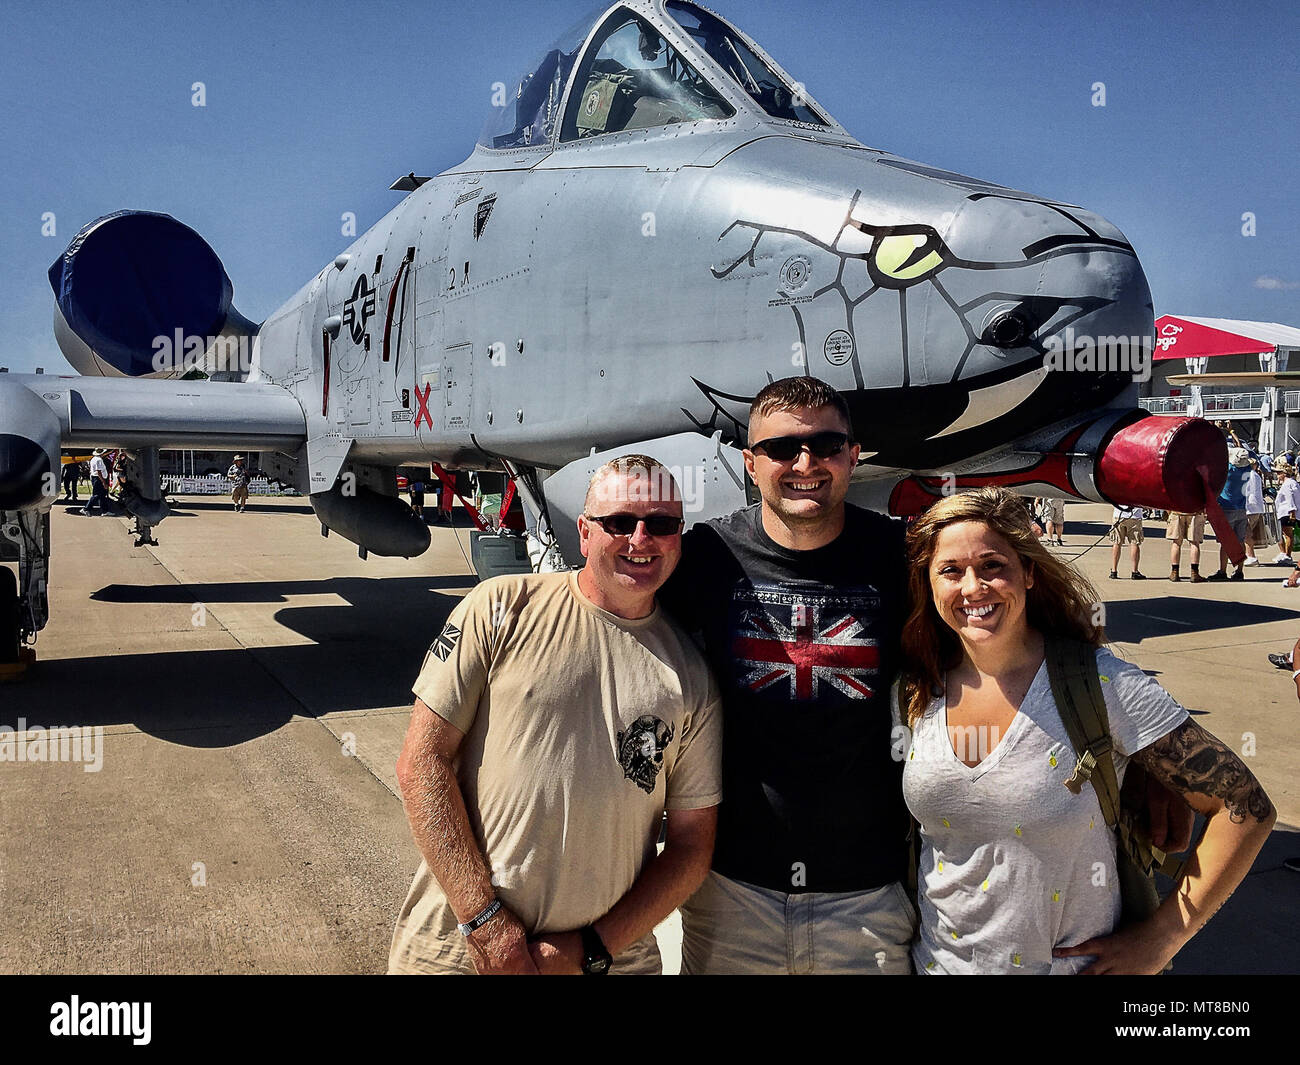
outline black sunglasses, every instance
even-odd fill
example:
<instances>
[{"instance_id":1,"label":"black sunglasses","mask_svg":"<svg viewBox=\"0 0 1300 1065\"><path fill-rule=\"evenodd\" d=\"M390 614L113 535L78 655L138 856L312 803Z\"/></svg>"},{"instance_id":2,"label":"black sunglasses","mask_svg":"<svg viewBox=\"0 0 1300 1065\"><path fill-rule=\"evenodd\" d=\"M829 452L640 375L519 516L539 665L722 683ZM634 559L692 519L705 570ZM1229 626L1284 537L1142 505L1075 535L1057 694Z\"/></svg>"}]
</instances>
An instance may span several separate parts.
<instances>
[{"instance_id":1,"label":"black sunglasses","mask_svg":"<svg viewBox=\"0 0 1300 1065\"><path fill-rule=\"evenodd\" d=\"M806 446L814 457L824 459L839 454L850 441L849 435L841 432L823 431L806 437L792 436L782 436L769 438L750 445L751 452L763 451L774 461L787 462L796 458Z\"/></svg>"},{"instance_id":2,"label":"black sunglasses","mask_svg":"<svg viewBox=\"0 0 1300 1065\"><path fill-rule=\"evenodd\" d=\"M639 522L644 522L647 535L655 537L669 536L678 533L684 523L683 519L669 515L655 515L641 516L628 513L618 513L604 516L586 515L587 519L598 524L609 534L615 536L630 536L634 534Z\"/></svg>"}]
</instances>

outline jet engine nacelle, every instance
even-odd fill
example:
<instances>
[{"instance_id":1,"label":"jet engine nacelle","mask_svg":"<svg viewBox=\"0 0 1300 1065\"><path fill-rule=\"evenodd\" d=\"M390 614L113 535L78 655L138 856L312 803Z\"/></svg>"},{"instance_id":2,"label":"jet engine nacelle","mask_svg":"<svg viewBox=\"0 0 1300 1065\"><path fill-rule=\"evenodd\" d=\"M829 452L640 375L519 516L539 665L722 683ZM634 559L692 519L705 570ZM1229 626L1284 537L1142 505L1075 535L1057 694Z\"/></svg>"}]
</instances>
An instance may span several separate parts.
<instances>
[{"instance_id":1,"label":"jet engine nacelle","mask_svg":"<svg viewBox=\"0 0 1300 1065\"><path fill-rule=\"evenodd\" d=\"M56 416L42 399L18 382L0 378L0 511L15 511L50 506L57 493L60 468L60 426Z\"/></svg>"},{"instance_id":2,"label":"jet engine nacelle","mask_svg":"<svg viewBox=\"0 0 1300 1065\"><path fill-rule=\"evenodd\" d=\"M309 497L311 505L321 523L367 551L386 557L412 557L420 555L429 547L431 539L429 529L407 504L396 497L384 495L357 485L351 493L345 493L337 484L331 491L313 494Z\"/></svg>"},{"instance_id":3,"label":"jet engine nacelle","mask_svg":"<svg viewBox=\"0 0 1300 1065\"><path fill-rule=\"evenodd\" d=\"M83 227L48 271L56 299L53 332L64 355L78 372L90 376L176 377L196 366L205 369L233 369L230 351L249 352L256 327L232 306L233 287L218 256L199 234L166 214L122 210L100 218ZM213 352L220 354L217 366L205 360Z\"/></svg>"}]
</instances>

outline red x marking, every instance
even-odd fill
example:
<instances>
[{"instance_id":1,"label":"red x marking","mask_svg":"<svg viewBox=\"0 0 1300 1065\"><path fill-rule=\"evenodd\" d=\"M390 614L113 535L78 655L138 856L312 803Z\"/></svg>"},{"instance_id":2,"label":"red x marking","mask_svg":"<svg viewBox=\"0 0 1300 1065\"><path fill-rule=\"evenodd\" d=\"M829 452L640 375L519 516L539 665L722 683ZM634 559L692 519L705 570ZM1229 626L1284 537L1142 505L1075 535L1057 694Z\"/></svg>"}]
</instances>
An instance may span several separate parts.
<instances>
[{"instance_id":1,"label":"red x marking","mask_svg":"<svg viewBox=\"0 0 1300 1065\"><path fill-rule=\"evenodd\" d=\"M417 411L414 423L414 428L418 433L422 420L426 420L431 431L435 426L428 405L432 384L425 385L422 391L419 387L414 390L417 402Z\"/></svg>"}]
</instances>

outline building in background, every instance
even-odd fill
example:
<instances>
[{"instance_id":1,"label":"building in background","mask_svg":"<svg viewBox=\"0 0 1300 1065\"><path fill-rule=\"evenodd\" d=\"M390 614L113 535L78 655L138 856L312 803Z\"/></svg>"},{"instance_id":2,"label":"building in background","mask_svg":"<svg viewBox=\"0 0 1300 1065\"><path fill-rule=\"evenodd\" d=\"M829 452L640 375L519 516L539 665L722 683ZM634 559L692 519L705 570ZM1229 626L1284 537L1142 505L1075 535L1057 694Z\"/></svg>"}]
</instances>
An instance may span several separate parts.
<instances>
[{"instance_id":1,"label":"building in background","mask_svg":"<svg viewBox=\"0 0 1300 1065\"><path fill-rule=\"evenodd\" d=\"M1156 347L1148 395L1140 400L1142 407L1155 414L1188 415L1232 422L1239 436L1256 439L1260 450L1272 454L1295 447L1300 429L1291 430L1290 417L1300 414L1300 328L1274 323L1168 315L1156 319ZM1208 374L1213 376L1213 383L1186 381ZM1287 370L1293 360L1298 369ZM1294 374L1294 386L1286 379Z\"/></svg>"}]
</instances>

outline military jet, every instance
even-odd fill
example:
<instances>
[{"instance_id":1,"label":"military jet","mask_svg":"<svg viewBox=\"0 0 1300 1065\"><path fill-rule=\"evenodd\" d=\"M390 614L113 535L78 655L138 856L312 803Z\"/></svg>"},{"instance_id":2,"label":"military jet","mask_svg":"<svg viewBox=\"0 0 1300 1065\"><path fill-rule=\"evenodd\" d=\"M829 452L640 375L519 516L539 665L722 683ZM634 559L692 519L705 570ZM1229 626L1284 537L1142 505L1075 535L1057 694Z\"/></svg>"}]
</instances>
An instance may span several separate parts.
<instances>
[{"instance_id":1,"label":"military jet","mask_svg":"<svg viewBox=\"0 0 1300 1065\"><path fill-rule=\"evenodd\" d=\"M429 545L429 530L397 497L396 469L411 464L503 472L515 483L539 566L577 561L574 525L589 474L607 455L637 450L679 471L691 522L730 511L750 499L741 457L749 401L769 380L805 373L829 380L847 399L863 449L851 499L899 514L916 513L943 492L989 483L1025 493L1195 511L1213 502L1226 470L1222 435L1200 419L1146 417L1136 407L1135 365L1092 357L1094 338L1125 340L1135 358L1155 341L1151 295L1135 251L1117 228L1089 210L904 159L859 142L756 43L723 18L688 0L618 0L565 34L503 94L468 159L434 178L407 174L391 186L405 198L259 325L238 313L222 262L198 234L168 215L126 210L87 223L51 268L56 340L81 377L0 375L0 557L18 561L19 585L0 586L0 643L15 647L46 624L50 524L61 447L120 446L131 455L124 501L143 540L167 514L158 479L158 448L257 449L265 472L307 494L321 525L380 555L416 556ZM179 380L194 364L236 370L239 381Z\"/></svg>"}]
</instances>

